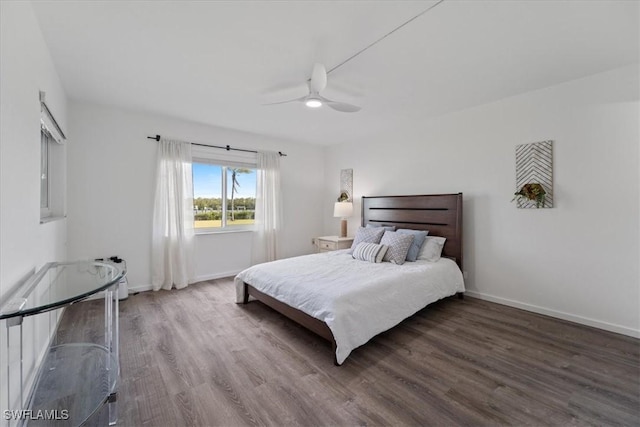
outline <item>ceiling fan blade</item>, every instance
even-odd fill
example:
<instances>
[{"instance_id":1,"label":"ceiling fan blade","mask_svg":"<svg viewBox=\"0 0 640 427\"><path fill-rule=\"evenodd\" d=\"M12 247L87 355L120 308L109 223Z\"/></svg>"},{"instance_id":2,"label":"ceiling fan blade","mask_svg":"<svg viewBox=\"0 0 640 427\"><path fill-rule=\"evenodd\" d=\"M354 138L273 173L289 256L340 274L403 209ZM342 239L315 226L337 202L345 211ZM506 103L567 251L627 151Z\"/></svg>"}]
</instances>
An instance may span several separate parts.
<instances>
[{"instance_id":1,"label":"ceiling fan blade","mask_svg":"<svg viewBox=\"0 0 640 427\"><path fill-rule=\"evenodd\" d=\"M330 100L321 96L321 100L328 106L333 109L337 111L344 112L357 112L361 110L361 107L357 106L347 103Z\"/></svg>"},{"instance_id":2,"label":"ceiling fan blade","mask_svg":"<svg viewBox=\"0 0 640 427\"><path fill-rule=\"evenodd\" d=\"M327 82L327 74L324 65L317 63L314 66L311 77L309 85L310 91L313 93L317 93L325 89Z\"/></svg>"},{"instance_id":3,"label":"ceiling fan blade","mask_svg":"<svg viewBox=\"0 0 640 427\"><path fill-rule=\"evenodd\" d=\"M361 107L346 103L338 102L331 102L327 104L330 108L331 108L337 111L344 112L357 112L361 110Z\"/></svg>"},{"instance_id":4,"label":"ceiling fan blade","mask_svg":"<svg viewBox=\"0 0 640 427\"><path fill-rule=\"evenodd\" d=\"M274 105L289 103L294 102L299 102L304 101L307 97L308 96L304 96L299 98L283 101L270 103L262 104L263 106Z\"/></svg>"},{"instance_id":5,"label":"ceiling fan blade","mask_svg":"<svg viewBox=\"0 0 640 427\"><path fill-rule=\"evenodd\" d=\"M265 96L277 96L284 93L284 96L289 96L292 94L304 93L308 93L309 88L307 82L300 82L296 84L292 84L291 82L282 82L266 88L260 92L260 95Z\"/></svg>"}]
</instances>

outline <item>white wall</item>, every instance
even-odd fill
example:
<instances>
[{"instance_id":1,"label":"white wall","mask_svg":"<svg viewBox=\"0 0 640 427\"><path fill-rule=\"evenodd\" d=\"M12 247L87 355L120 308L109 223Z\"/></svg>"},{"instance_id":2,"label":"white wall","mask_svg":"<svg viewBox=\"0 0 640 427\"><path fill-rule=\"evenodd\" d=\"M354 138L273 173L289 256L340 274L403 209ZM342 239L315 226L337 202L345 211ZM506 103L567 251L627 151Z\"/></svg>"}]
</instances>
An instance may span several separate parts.
<instances>
[{"instance_id":1,"label":"white wall","mask_svg":"<svg viewBox=\"0 0 640 427\"><path fill-rule=\"evenodd\" d=\"M152 114L130 111L72 101L70 109L70 127L73 137L68 149L68 241L69 259L92 258L117 254L127 260L130 288L148 288L150 284L150 251L157 143L146 137L157 134L176 139L242 148L282 151L289 155L281 160L283 203L285 214L283 238L283 257L313 252L310 239L322 231L323 224L321 199L317 196L324 191L322 148L271 139L261 136L208 126ZM196 236L197 257L196 262L196 275L201 280L235 274L250 265L251 233L237 232Z\"/></svg>"},{"instance_id":2,"label":"white wall","mask_svg":"<svg viewBox=\"0 0 640 427\"><path fill-rule=\"evenodd\" d=\"M464 192L464 252L468 294L635 336L640 336L639 208L639 68L634 65L429 120L423 120L417 115L395 125L394 130L369 140L330 147L326 154L325 174L327 183L325 200L333 200L339 188L339 170L354 168L354 191L357 197L364 195L422 194ZM554 139L554 209L518 209L510 201L515 190L515 145ZM323 205L326 233L334 232L339 225L330 217L331 203ZM351 218L349 226L353 231L359 222L359 215Z\"/></svg>"},{"instance_id":3,"label":"white wall","mask_svg":"<svg viewBox=\"0 0 640 427\"><path fill-rule=\"evenodd\" d=\"M1 202L0 221L0 296L29 270L48 261L64 258L65 220L40 225L40 113L39 90L46 91L47 103L62 128L66 131L67 113L67 100L43 39L30 2L1 2L0 75L0 142L0 198Z\"/></svg>"},{"instance_id":4,"label":"white wall","mask_svg":"<svg viewBox=\"0 0 640 427\"><path fill-rule=\"evenodd\" d=\"M30 2L4 2L0 3L0 229L0 299L26 275L50 261L64 260L66 256L66 219L40 224L40 113L39 90L45 90L47 103L62 128L66 131L67 113L67 100L51 59ZM49 317L45 316L27 318L23 326L25 378L30 380L46 343ZM0 408L17 408L7 403L7 371L6 330L4 322L0 322ZM13 392L16 385L16 367L20 364L11 366ZM12 349L18 348L17 334L12 334Z\"/></svg>"}]
</instances>

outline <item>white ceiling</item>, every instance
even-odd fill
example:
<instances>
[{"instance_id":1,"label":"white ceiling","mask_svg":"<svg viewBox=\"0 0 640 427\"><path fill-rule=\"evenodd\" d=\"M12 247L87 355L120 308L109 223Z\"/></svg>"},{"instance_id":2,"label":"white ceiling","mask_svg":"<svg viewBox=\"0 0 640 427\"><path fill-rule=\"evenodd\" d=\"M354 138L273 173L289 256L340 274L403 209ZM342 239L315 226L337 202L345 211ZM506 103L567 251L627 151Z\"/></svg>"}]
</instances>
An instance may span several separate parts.
<instances>
[{"instance_id":1,"label":"white ceiling","mask_svg":"<svg viewBox=\"0 0 640 427\"><path fill-rule=\"evenodd\" d=\"M159 113L183 119L308 143L329 144L359 140L410 120L421 120L633 63L639 62L639 1L471 1L447 0L328 75L327 97L362 105L360 113L340 113L324 107L313 111L298 103L270 106L260 104L305 96L306 84L314 62L324 63L329 70L436 1L42 1L33 2L45 38L69 98Z\"/></svg>"}]
</instances>

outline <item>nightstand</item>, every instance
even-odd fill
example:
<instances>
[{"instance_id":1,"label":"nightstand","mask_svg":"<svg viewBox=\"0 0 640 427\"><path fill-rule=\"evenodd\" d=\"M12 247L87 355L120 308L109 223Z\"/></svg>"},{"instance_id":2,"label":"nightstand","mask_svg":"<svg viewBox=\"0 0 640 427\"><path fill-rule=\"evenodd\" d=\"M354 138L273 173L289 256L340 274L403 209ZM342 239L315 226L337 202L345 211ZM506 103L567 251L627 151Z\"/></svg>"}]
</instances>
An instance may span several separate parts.
<instances>
[{"instance_id":1,"label":"nightstand","mask_svg":"<svg viewBox=\"0 0 640 427\"><path fill-rule=\"evenodd\" d=\"M350 248L354 239L353 237L324 236L322 237L316 237L316 245L318 249L318 252L324 252L333 251L341 249L346 249Z\"/></svg>"}]
</instances>

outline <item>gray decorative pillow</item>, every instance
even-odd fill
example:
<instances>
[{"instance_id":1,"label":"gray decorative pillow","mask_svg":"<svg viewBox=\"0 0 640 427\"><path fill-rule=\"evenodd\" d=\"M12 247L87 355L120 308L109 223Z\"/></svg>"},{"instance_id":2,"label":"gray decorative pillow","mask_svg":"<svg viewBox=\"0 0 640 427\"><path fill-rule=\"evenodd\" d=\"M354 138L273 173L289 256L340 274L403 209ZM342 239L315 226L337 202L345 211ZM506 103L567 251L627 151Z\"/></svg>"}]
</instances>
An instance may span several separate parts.
<instances>
[{"instance_id":1,"label":"gray decorative pillow","mask_svg":"<svg viewBox=\"0 0 640 427\"><path fill-rule=\"evenodd\" d=\"M407 229L398 229L397 232L401 234L410 234L414 236L414 240L407 254L406 261L414 262L417 258L420 250L426 239L428 231L417 230Z\"/></svg>"},{"instance_id":2,"label":"gray decorative pillow","mask_svg":"<svg viewBox=\"0 0 640 427\"><path fill-rule=\"evenodd\" d=\"M404 263L410 247L414 240L414 236L410 234L402 234L391 231L385 231L379 244L390 246L382 261L388 261L392 263L400 265Z\"/></svg>"},{"instance_id":3,"label":"gray decorative pillow","mask_svg":"<svg viewBox=\"0 0 640 427\"><path fill-rule=\"evenodd\" d=\"M371 262L372 263L378 263L382 262L384 256L388 250L387 246L374 243L361 243L353 250L353 258L358 260Z\"/></svg>"},{"instance_id":4,"label":"gray decorative pillow","mask_svg":"<svg viewBox=\"0 0 640 427\"><path fill-rule=\"evenodd\" d=\"M396 226L384 226L376 224L368 223L366 226L366 228L382 228L386 231L396 231Z\"/></svg>"},{"instance_id":5,"label":"gray decorative pillow","mask_svg":"<svg viewBox=\"0 0 640 427\"><path fill-rule=\"evenodd\" d=\"M431 236L427 236L425 241L420 251L417 260L425 260L434 262L439 260L446 240L446 238L442 237Z\"/></svg>"},{"instance_id":6,"label":"gray decorative pillow","mask_svg":"<svg viewBox=\"0 0 640 427\"><path fill-rule=\"evenodd\" d=\"M355 235L354 240L350 249L349 249L348 253L352 254L357 245L361 243L380 243L380 240L385 231L383 228L369 228L359 227Z\"/></svg>"}]
</instances>

